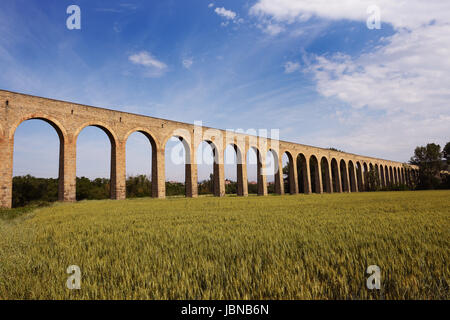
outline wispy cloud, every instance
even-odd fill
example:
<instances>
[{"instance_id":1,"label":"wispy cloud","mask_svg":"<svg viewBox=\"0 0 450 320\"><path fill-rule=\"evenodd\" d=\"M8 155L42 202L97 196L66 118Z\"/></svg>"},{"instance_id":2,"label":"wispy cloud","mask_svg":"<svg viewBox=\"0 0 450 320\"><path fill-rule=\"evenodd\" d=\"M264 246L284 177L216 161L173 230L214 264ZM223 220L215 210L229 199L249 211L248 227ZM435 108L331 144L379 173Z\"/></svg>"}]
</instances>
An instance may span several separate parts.
<instances>
[{"instance_id":1,"label":"wispy cloud","mask_svg":"<svg viewBox=\"0 0 450 320\"><path fill-rule=\"evenodd\" d=\"M337 146L349 151L372 154L377 152L396 157L413 149L417 145L432 141L441 142L442 138L450 135L448 102L450 97L450 64L446 48L450 47L450 16L445 13L450 11L450 2L433 0L428 3L427 10L423 10L422 1L412 0L405 4L401 2L380 0L376 2L382 10L382 23L390 24L394 30L394 35L382 39L374 50L354 56L340 53L321 55L314 55L308 69L316 84L316 89L324 98L341 100L347 108L337 113L335 120L345 128L333 133L323 133L320 137L310 138L320 145L327 144ZM250 10L250 14L257 17L262 25L267 28L274 24L288 28L296 22L309 20L312 16L327 20L354 20L365 24L367 17L367 8L373 1L349 0L345 6L341 6L341 1L319 0L314 1L300 0L259 0ZM285 68L286 74L297 69L296 64L286 63Z\"/></svg>"},{"instance_id":2,"label":"wispy cloud","mask_svg":"<svg viewBox=\"0 0 450 320\"><path fill-rule=\"evenodd\" d=\"M284 67L285 71L283 71L287 74L289 74L299 70L300 68L300 64L297 62L296 62L289 61L285 63Z\"/></svg>"},{"instance_id":3,"label":"wispy cloud","mask_svg":"<svg viewBox=\"0 0 450 320\"><path fill-rule=\"evenodd\" d=\"M133 54L128 57L129 61L136 65L140 65L146 68L145 72L145 76L156 77L163 75L167 70L167 65L163 62L157 59L149 52L145 51L138 52L140 53Z\"/></svg>"},{"instance_id":4,"label":"wispy cloud","mask_svg":"<svg viewBox=\"0 0 450 320\"><path fill-rule=\"evenodd\" d=\"M224 17L224 18L232 20L236 18L236 13L230 10L228 10L223 7L219 8L216 8L215 11L218 15Z\"/></svg>"},{"instance_id":5,"label":"wispy cloud","mask_svg":"<svg viewBox=\"0 0 450 320\"><path fill-rule=\"evenodd\" d=\"M232 11L233 10L228 10L223 7L218 7L214 10L217 15L218 15L225 19L225 21L221 22L221 26L226 27L224 26L229 26L230 22L236 25L241 24L245 22L243 18L239 18L236 12Z\"/></svg>"},{"instance_id":6,"label":"wispy cloud","mask_svg":"<svg viewBox=\"0 0 450 320\"><path fill-rule=\"evenodd\" d=\"M184 68L189 69L190 69L194 62L193 58L185 58L182 60L182 64Z\"/></svg>"}]
</instances>

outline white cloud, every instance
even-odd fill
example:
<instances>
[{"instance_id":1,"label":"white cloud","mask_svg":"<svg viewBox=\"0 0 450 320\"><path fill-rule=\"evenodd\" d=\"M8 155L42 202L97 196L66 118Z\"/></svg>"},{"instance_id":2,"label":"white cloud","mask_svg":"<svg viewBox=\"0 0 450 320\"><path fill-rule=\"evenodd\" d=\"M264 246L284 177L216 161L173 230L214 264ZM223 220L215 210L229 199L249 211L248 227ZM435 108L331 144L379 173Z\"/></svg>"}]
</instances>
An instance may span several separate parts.
<instances>
[{"instance_id":1,"label":"white cloud","mask_svg":"<svg viewBox=\"0 0 450 320\"><path fill-rule=\"evenodd\" d=\"M268 23L263 26L260 26L260 28L262 28L264 32L272 36L273 36L277 35L285 30L282 26L278 24Z\"/></svg>"},{"instance_id":2,"label":"white cloud","mask_svg":"<svg viewBox=\"0 0 450 320\"><path fill-rule=\"evenodd\" d=\"M293 73L294 72L300 69L300 64L297 62L293 62L289 61L287 62L286 62L284 66L285 72L287 74Z\"/></svg>"},{"instance_id":3,"label":"white cloud","mask_svg":"<svg viewBox=\"0 0 450 320\"><path fill-rule=\"evenodd\" d=\"M151 67L162 70L167 68L166 64L158 60L150 53L146 51L143 51L129 56L129 59L132 63L142 65L146 67Z\"/></svg>"},{"instance_id":4,"label":"white cloud","mask_svg":"<svg viewBox=\"0 0 450 320\"><path fill-rule=\"evenodd\" d=\"M427 115L433 112L437 116L443 113L450 113L450 58L450 24L435 25L422 26L411 32L403 29L385 40L383 45L379 47L372 52L363 54L356 58L338 54L330 58L316 57L316 61L310 68L317 82L317 90L326 97L335 96L356 108L367 106L370 108L390 112L400 111L415 114Z\"/></svg>"},{"instance_id":5,"label":"white cloud","mask_svg":"<svg viewBox=\"0 0 450 320\"><path fill-rule=\"evenodd\" d=\"M223 7L219 8L216 8L215 11L218 15L230 20L234 20L236 17L237 16L236 13L230 10L228 10Z\"/></svg>"},{"instance_id":6,"label":"white cloud","mask_svg":"<svg viewBox=\"0 0 450 320\"><path fill-rule=\"evenodd\" d=\"M250 14L256 16L263 25L280 24L286 27L295 22L315 16L324 19L340 20L345 19L360 21L365 24L369 5L378 5L381 11L381 22L391 24L395 31L394 35L383 39L374 50L353 57L339 53L332 56L315 56L305 72L310 72L316 82L317 91L325 97L332 99L336 98L344 102L347 107L342 114L337 114L335 120L341 124L341 128L310 140L322 146L335 146L351 152L363 153L393 157L399 160L409 160L402 155L411 153L415 146L433 141L443 144L450 135L450 58L450 1L430 0L425 6L421 0L411 0L407 2L384 0L348 0L344 2L335 0L260 0L250 9ZM285 67L286 72L290 69Z\"/></svg>"},{"instance_id":7,"label":"white cloud","mask_svg":"<svg viewBox=\"0 0 450 320\"><path fill-rule=\"evenodd\" d=\"M184 58L182 61L183 67L187 69L190 69L194 61L193 62L193 58Z\"/></svg>"},{"instance_id":8,"label":"white cloud","mask_svg":"<svg viewBox=\"0 0 450 320\"><path fill-rule=\"evenodd\" d=\"M422 0L395 1L389 0L348 0L344 1L340 0L260 0L250 8L250 14L261 17L270 17L277 21L283 21L289 23L301 20L307 20L313 16L334 20L347 19L359 21L365 21L368 17L367 8L372 5L377 5L381 11L381 18L382 22L391 23L395 28L406 27L410 28L429 23L434 19L438 21L449 21L450 1L440 0L431 0L427 1L425 6Z\"/></svg>"},{"instance_id":9,"label":"white cloud","mask_svg":"<svg viewBox=\"0 0 450 320\"><path fill-rule=\"evenodd\" d=\"M210 3L208 6L208 8L212 8L214 5L214 3Z\"/></svg>"},{"instance_id":10,"label":"white cloud","mask_svg":"<svg viewBox=\"0 0 450 320\"><path fill-rule=\"evenodd\" d=\"M160 61L153 56L150 52L144 51L138 52L140 53L133 54L128 57L129 61L136 65L145 67L141 71L144 77L160 77L168 70L168 66L164 62Z\"/></svg>"}]
</instances>

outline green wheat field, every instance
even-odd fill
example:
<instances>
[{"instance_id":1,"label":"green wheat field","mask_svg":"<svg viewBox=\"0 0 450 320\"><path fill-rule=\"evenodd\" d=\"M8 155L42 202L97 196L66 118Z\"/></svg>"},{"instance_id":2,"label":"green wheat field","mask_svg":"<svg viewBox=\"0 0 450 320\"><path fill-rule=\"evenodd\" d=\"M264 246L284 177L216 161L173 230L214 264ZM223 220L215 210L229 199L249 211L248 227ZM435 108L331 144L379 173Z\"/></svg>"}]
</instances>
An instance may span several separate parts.
<instances>
[{"instance_id":1,"label":"green wheat field","mask_svg":"<svg viewBox=\"0 0 450 320\"><path fill-rule=\"evenodd\" d=\"M421 192L388 192L256 197L201 197L196 199L172 198L162 200L146 198L118 201L87 201L71 204L60 203L30 211L0 210L0 299L449 299L450 191L425 191ZM67 267L77 264L81 270L81 290L66 289ZM381 290L369 290L366 286L368 265L378 265L381 270Z\"/></svg>"}]
</instances>

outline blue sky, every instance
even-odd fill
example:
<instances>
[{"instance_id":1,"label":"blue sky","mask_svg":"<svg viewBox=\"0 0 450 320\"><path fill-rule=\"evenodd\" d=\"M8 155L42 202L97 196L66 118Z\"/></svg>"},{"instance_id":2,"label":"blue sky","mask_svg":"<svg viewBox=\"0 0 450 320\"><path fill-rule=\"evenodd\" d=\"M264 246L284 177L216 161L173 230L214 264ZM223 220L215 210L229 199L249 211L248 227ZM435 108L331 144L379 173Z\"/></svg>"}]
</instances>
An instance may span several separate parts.
<instances>
[{"instance_id":1,"label":"blue sky","mask_svg":"<svg viewBox=\"0 0 450 320\"><path fill-rule=\"evenodd\" d=\"M210 127L237 129L280 129L280 139L324 147L335 147L349 152L407 162L415 146L433 142L444 144L450 138L449 75L449 18L442 12L450 12L445 1L431 0L425 13L419 0L412 0L407 6L386 1L351 0L344 8L339 1L309 0L193 1L48 1L2 0L0 9L0 88L15 91L192 123L197 120ZM21 125L16 134L15 159L15 174L31 173L37 176L56 176L58 143L56 135L48 125L39 121L30 121ZM91 177L108 175L109 161L105 151L110 149L106 135L97 129L87 128L79 137L77 174ZM137 133L129 140L127 173L149 173L150 155L148 143ZM81 30L66 29L67 6L77 4L81 10ZM380 7L382 29L367 29L367 6L374 3ZM181 167L168 163L167 179L180 179ZM200 168L200 180L209 174L210 165Z\"/></svg>"}]
</instances>

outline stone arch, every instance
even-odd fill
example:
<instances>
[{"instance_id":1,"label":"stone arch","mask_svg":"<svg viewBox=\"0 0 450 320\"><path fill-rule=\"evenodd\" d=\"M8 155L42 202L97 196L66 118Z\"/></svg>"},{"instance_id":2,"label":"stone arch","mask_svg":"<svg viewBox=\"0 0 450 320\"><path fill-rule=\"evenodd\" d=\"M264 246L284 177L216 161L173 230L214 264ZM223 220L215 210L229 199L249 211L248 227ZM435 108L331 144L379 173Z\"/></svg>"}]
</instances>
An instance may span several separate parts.
<instances>
[{"instance_id":1,"label":"stone arch","mask_svg":"<svg viewBox=\"0 0 450 320\"><path fill-rule=\"evenodd\" d=\"M166 152L166 146L168 141L173 137L180 141L184 151L184 160L185 182L185 197L196 197L198 192L197 191L198 189L196 173L197 173L195 164L193 161L193 153L191 149L190 137L184 133L176 130L170 136L165 138L162 146L160 150ZM167 160L167 158L164 154L164 167ZM160 178L161 182L165 184L165 178L163 179ZM166 193L165 189L163 193Z\"/></svg>"},{"instance_id":2,"label":"stone arch","mask_svg":"<svg viewBox=\"0 0 450 320\"><path fill-rule=\"evenodd\" d=\"M58 188L58 200L61 201L65 200L65 199L73 201L75 196L73 190L69 190L67 180L65 184L67 172L64 163L64 156L65 152L66 144L68 144L68 139L67 132L63 125L56 119L54 117L39 113L40 114L30 114L23 117L13 124L9 132L9 139L11 142L11 147L14 151L14 136L17 128L24 122L28 120L41 120L53 127L57 134L59 138L60 147L59 148ZM13 160L13 151L12 153L11 160ZM11 168L12 173L13 168ZM13 165L13 162L10 163Z\"/></svg>"},{"instance_id":3,"label":"stone arch","mask_svg":"<svg viewBox=\"0 0 450 320\"><path fill-rule=\"evenodd\" d=\"M350 192L348 177L349 177L347 169L347 164L345 160L341 158L340 165L341 183L343 191L346 192Z\"/></svg>"},{"instance_id":4,"label":"stone arch","mask_svg":"<svg viewBox=\"0 0 450 320\"><path fill-rule=\"evenodd\" d=\"M8 136L10 140L14 135L17 128L25 121L34 119L39 120L41 120L51 125L56 131L60 137L61 138L62 137L64 141L67 141L67 132L63 125L55 118L51 116L45 114L39 113L34 113L25 116L21 118L12 125L10 129Z\"/></svg>"},{"instance_id":5,"label":"stone arch","mask_svg":"<svg viewBox=\"0 0 450 320\"><path fill-rule=\"evenodd\" d=\"M74 137L75 144L78 145L78 138L81 131L87 127L95 127L100 129L106 134L109 139L111 146L110 174L110 199L121 199L125 198L126 191L125 178L125 167L124 159L118 157L119 154L124 156L124 152L118 151L119 145L119 141L115 133L107 124L97 121L91 121L85 123L78 128L75 132Z\"/></svg>"},{"instance_id":6,"label":"stone arch","mask_svg":"<svg viewBox=\"0 0 450 320\"><path fill-rule=\"evenodd\" d=\"M148 131L147 129L143 128L134 128L126 133L123 139L125 147L129 138L132 133L138 132L144 135L148 140L151 146L151 153L152 151L151 159L152 157L151 175L152 197L160 197L162 196L159 191L161 182L158 175L158 163L160 160L158 156L159 144L153 134ZM125 158L127 156L125 150Z\"/></svg>"},{"instance_id":7,"label":"stone arch","mask_svg":"<svg viewBox=\"0 0 450 320\"><path fill-rule=\"evenodd\" d=\"M189 159L189 163L191 163L191 158L193 155L193 150L195 150L195 148L191 149L192 142L191 135L189 131L185 129L180 128L173 131L167 136L163 139L161 146L164 149L166 145L169 140L173 137L177 138L178 139L182 142L184 146L188 146L190 148L187 151L190 157Z\"/></svg>"},{"instance_id":8,"label":"stone arch","mask_svg":"<svg viewBox=\"0 0 450 320\"><path fill-rule=\"evenodd\" d=\"M325 156L323 156L320 161L320 168L322 177L322 181L323 191L328 193L332 193L333 190L332 185L330 167L328 160Z\"/></svg>"},{"instance_id":9,"label":"stone arch","mask_svg":"<svg viewBox=\"0 0 450 320\"><path fill-rule=\"evenodd\" d=\"M196 150L200 147L202 142L205 142L211 147L213 156L213 192L214 196L221 197L225 195L225 180L223 168L224 163L223 158L223 154L224 150L220 150L220 149L217 143L210 139L206 138L201 141L197 147ZM197 169L198 171L198 166Z\"/></svg>"},{"instance_id":10,"label":"stone arch","mask_svg":"<svg viewBox=\"0 0 450 320\"><path fill-rule=\"evenodd\" d=\"M355 167L352 160L349 160L348 163L349 181L350 191L353 192L357 192L357 182L355 177L356 177Z\"/></svg>"},{"instance_id":11,"label":"stone arch","mask_svg":"<svg viewBox=\"0 0 450 320\"><path fill-rule=\"evenodd\" d=\"M149 131L148 129L140 127L136 127L138 128L134 128L128 131L123 138L123 141L127 141L130 135L136 132L142 133L148 139L152 146L152 148L155 147L155 149L159 150L160 146L160 144L154 134Z\"/></svg>"},{"instance_id":12,"label":"stone arch","mask_svg":"<svg viewBox=\"0 0 450 320\"><path fill-rule=\"evenodd\" d=\"M321 177L320 170L318 160L316 156L315 155L311 155L309 159L310 171L311 191L314 193L322 193L322 189L321 180L320 175Z\"/></svg>"},{"instance_id":13,"label":"stone arch","mask_svg":"<svg viewBox=\"0 0 450 320\"><path fill-rule=\"evenodd\" d=\"M332 158L331 163L331 172L333 184L333 190L336 192L342 192L342 189L338 163L336 159L337 158Z\"/></svg>"}]
</instances>

